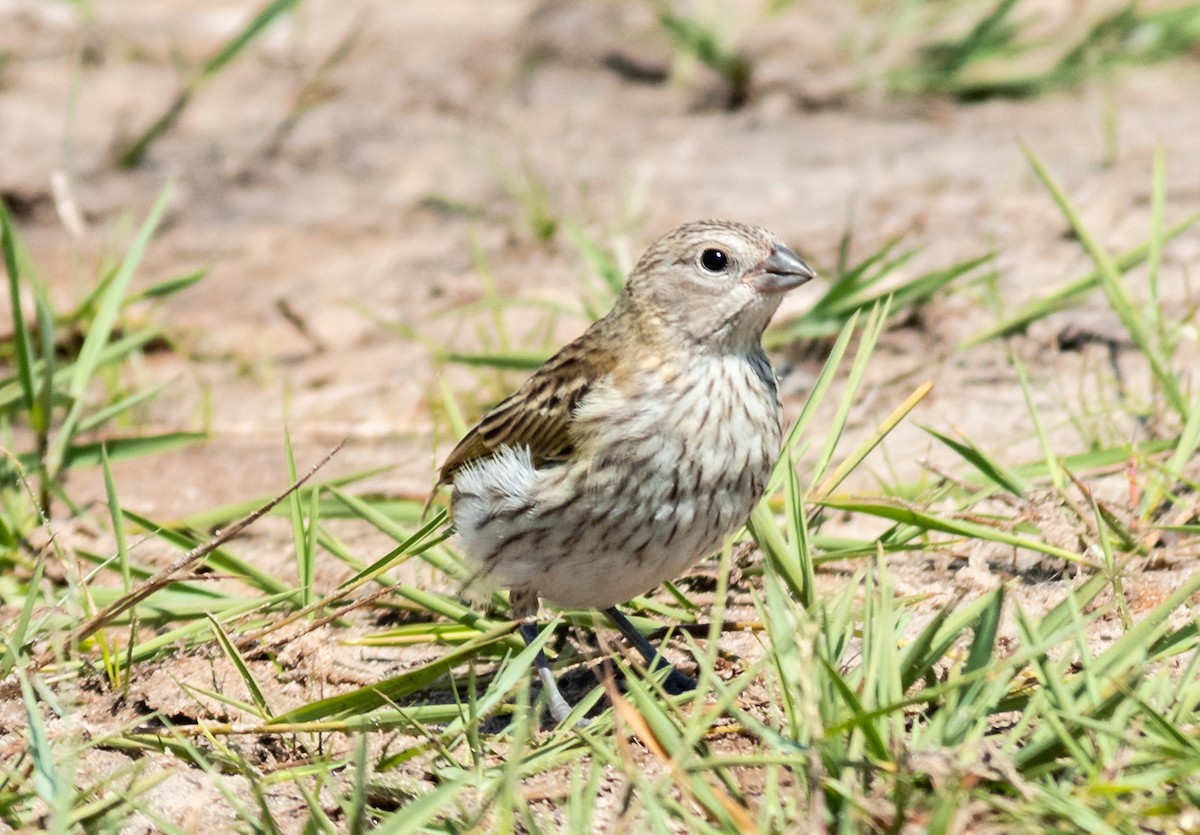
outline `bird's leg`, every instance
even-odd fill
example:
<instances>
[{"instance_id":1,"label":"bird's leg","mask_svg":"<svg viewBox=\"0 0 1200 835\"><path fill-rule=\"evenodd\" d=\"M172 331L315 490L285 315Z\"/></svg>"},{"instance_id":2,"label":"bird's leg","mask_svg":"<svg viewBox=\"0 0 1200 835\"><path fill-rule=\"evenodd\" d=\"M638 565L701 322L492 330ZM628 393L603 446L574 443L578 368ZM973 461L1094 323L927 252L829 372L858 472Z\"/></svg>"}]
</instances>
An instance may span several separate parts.
<instances>
[{"instance_id":1,"label":"bird's leg","mask_svg":"<svg viewBox=\"0 0 1200 835\"><path fill-rule=\"evenodd\" d=\"M618 629L630 644L634 646L644 658L648 668L652 671L664 667L670 668L670 672L664 683L664 688L668 693L677 694L694 690L696 686L696 681L675 669L640 632L614 605L603 610L606 615Z\"/></svg>"},{"instance_id":2,"label":"bird's leg","mask_svg":"<svg viewBox=\"0 0 1200 835\"><path fill-rule=\"evenodd\" d=\"M532 644L538 636L539 631L536 619L539 603L537 592L529 589L514 589L510 594L510 603L513 615L523 621L519 631L527 645ZM534 660L534 668L548 696L550 714L557 723L563 722L573 709L559 690L544 650L539 649ZM585 719L581 724L587 724Z\"/></svg>"},{"instance_id":3,"label":"bird's leg","mask_svg":"<svg viewBox=\"0 0 1200 835\"><path fill-rule=\"evenodd\" d=\"M563 722L572 710L571 706L561 694L544 651L539 649L534 660L534 667L549 698L549 710L555 721L559 723ZM520 632L527 645L531 644L538 636L538 627L535 622L527 621L521 625Z\"/></svg>"}]
</instances>

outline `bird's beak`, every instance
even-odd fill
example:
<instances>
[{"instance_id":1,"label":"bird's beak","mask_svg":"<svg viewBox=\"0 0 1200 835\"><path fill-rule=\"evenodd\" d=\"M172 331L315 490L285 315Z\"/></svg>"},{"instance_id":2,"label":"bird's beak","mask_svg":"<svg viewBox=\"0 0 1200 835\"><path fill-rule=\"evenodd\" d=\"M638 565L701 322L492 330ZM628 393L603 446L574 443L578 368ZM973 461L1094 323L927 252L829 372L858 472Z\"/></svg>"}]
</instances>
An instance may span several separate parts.
<instances>
[{"instance_id":1,"label":"bird's beak","mask_svg":"<svg viewBox=\"0 0 1200 835\"><path fill-rule=\"evenodd\" d=\"M795 252L783 245L776 245L769 256L764 259L746 274L745 281L761 293L783 293L798 287L815 277L815 272L799 258Z\"/></svg>"}]
</instances>

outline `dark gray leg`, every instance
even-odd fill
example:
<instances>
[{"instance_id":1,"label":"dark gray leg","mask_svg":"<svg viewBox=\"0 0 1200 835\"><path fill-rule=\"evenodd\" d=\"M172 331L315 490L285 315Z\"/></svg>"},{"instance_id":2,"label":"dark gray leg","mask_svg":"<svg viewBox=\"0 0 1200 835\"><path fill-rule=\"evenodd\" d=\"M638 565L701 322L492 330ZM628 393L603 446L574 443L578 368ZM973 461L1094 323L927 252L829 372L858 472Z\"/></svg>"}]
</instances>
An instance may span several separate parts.
<instances>
[{"instance_id":1,"label":"dark gray leg","mask_svg":"<svg viewBox=\"0 0 1200 835\"><path fill-rule=\"evenodd\" d=\"M638 650L650 670L656 670L662 667L670 668L670 672L664 683L664 688L668 693L677 694L694 690L696 686L696 681L676 670L616 607L612 606L602 610L618 629L630 644Z\"/></svg>"},{"instance_id":2,"label":"dark gray leg","mask_svg":"<svg viewBox=\"0 0 1200 835\"><path fill-rule=\"evenodd\" d=\"M561 723L565 720L572 710L571 706L560 693L554 676L544 652L540 649L534 659L534 666L543 686L549 697L549 711L556 722ZM537 637L539 631L536 623L528 622L521 625L520 632L527 645L531 644Z\"/></svg>"}]
</instances>

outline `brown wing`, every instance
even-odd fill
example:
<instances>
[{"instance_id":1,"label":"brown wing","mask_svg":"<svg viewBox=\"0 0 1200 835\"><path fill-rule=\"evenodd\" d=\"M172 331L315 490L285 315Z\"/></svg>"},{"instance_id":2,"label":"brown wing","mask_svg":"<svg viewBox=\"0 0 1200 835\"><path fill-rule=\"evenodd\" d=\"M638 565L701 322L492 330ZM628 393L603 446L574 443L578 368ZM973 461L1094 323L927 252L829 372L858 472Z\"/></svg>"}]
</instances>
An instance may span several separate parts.
<instances>
[{"instance_id":1,"label":"brown wing","mask_svg":"<svg viewBox=\"0 0 1200 835\"><path fill-rule=\"evenodd\" d=\"M613 352L598 349L593 330L589 331L546 362L513 394L497 405L462 439L443 464L440 472L439 485L451 482L456 472L468 463L493 455L503 447L529 446L535 466L568 460L574 452L571 429L574 410L596 380L611 370L614 364Z\"/></svg>"}]
</instances>

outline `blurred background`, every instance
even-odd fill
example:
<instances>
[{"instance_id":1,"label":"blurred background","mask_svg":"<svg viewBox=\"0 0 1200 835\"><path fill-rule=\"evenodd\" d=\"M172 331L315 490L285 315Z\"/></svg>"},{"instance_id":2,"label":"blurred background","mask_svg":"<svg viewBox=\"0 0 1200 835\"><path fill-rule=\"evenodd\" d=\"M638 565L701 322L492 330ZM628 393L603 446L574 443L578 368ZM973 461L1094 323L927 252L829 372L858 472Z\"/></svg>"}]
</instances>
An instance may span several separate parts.
<instances>
[{"instance_id":1,"label":"blurred background","mask_svg":"<svg viewBox=\"0 0 1200 835\"><path fill-rule=\"evenodd\" d=\"M540 357L606 309L614 284L650 240L682 221L713 216L767 225L816 265L826 282L884 252L872 294L983 258L937 292L894 310L912 324L872 372L890 410L889 382L925 375L939 380L932 408L973 431L1020 398L1016 387L991 385L1005 364L996 339L969 353L960 347L1050 285L1086 271L1087 261L1022 153L1021 141L1051 168L1114 252L1144 239L1153 154L1163 148L1169 173L1168 209L1200 193L1199 13L1193 4L1054 2L628 0L561 2L94 2L3 0L0 14L0 193L55 306L73 310L125 249L156 199L170 187L166 208L132 288L202 271L199 282L129 309L161 330L161 345L142 359L144 382L172 384L140 414L163 429L208 430L210 447L175 454L151 468L177 489L128 487L150 506L174 514L276 485L282 424L310 454L349 435L341 466L395 463L384 489L419 495L450 440L437 380L441 371L469 419L520 377L488 370ZM793 412L811 380L813 342L837 330L827 323L775 338ZM1034 322L1025 350L1037 364L1059 364L1058 350L1042 353L1066 323L1087 314L1084 307ZM785 306L780 322L801 314L824 292L815 286ZM997 445L1028 438L1027 427L992 427ZM481 365L446 362L449 355L505 354ZM1171 255L1195 258L1195 234Z\"/></svg>"}]
</instances>

